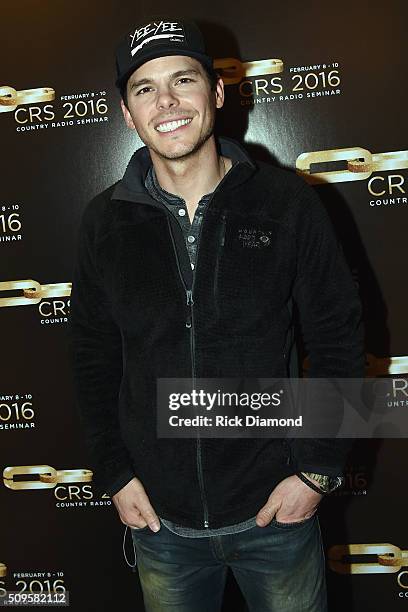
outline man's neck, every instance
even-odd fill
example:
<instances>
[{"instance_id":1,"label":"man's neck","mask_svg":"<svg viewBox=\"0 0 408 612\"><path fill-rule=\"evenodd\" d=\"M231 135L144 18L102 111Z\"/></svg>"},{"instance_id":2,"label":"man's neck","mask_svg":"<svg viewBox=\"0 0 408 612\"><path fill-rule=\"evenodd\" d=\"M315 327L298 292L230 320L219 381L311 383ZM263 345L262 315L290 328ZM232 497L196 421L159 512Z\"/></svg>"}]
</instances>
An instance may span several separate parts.
<instances>
[{"instance_id":1,"label":"man's neck","mask_svg":"<svg viewBox=\"0 0 408 612\"><path fill-rule=\"evenodd\" d=\"M205 194L212 193L232 165L230 160L220 157L217 152L214 137L211 137L195 154L183 159L170 160L159 157L154 151L150 152L158 182L163 189L184 199L188 207L194 209Z\"/></svg>"}]
</instances>

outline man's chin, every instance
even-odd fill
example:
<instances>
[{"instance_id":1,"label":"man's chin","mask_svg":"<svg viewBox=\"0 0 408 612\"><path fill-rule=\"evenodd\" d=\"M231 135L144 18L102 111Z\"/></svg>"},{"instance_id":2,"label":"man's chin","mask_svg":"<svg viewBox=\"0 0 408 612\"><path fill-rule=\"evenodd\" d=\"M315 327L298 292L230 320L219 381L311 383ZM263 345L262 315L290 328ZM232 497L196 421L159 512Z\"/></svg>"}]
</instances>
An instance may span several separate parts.
<instances>
[{"instance_id":1,"label":"man's chin","mask_svg":"<svg viewBox=\"0 0 408 612\"><path fill-rule=\"evenodd\" d=\"M196 142L188 142L176 141L165 143L161 143L157 144L156 142L145 143L149 149L153 150L157 155L163 159L172 160L178 160L185 159L195 154L206 142L211 136L213 132L211 131L201 138Z\"/></svg>"},{"instance_id":2,"label":"man's chin","mask_svg":"<svg viewBox=\"0 0 408 612\"><path fill-rule=\"evenodd\" d=\"M173 160L179 160L186 159L192 155L197 151L193 149L182 152L165 152L161 154L162 159Z\"/></svg>"},{"instance_id":3,"label":"man's chin","mask_svg":"<svg viewBox=\"0 0 408 612\"><path fill-rule=\"evenodd\" d=\"M182 159L189 156L197 149L197 145L193 143L170 143L166 146L162 146L152 147L156 154L165 159Z\"/></svg>"}]
</instances>

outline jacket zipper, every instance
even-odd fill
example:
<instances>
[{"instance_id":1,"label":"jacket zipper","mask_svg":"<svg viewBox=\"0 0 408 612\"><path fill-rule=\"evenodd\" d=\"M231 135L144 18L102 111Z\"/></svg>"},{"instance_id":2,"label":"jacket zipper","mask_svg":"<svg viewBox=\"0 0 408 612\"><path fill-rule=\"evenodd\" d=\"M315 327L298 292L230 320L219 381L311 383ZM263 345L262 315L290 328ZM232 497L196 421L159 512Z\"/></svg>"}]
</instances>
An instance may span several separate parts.
<instances>
[{"instance_id":1,"label":"jacket zipper","mask_svg":"<svg viewBox=\"0 0 408 612\"><path fill-rule=\"evenodd\" d=\"M194 315L193 304L194 306L193 292L196 275L194 273L191 289L188 289L181 271L178 255L170 223L170 218L167 216L167 221L174 251L179 275L186 293L186 301L190 314L190 318L186 325L190 332L190 353L192 369L192 378L193 386L195 385L196 375L195 350ZM203 507L203 524L205 529L209 528L209 520L208 505L205 491L202 465L201 446L201 440L197 432L196 455L197 472L201 499ZM197 260L198 258L198 248L202 225L202 221L197 241Z\"/></svg>"},{"instance_id":2,"label":"jacket zipper","mask_svg":"<svg viewBox=\"0 0 408 612\"><path fill-rule=\"evenodd\" d=\"M193 293L196 275L194 272L191 289L187 289L181 270L173 234L171 228L169 216L167 216L167 221L178 268L179 275L186 292L187 304L190 308L190 347L192 370L192 379L194 384L196 378L195 355L194 328ZM203 520L204 528L209 529L209 520L208 505L205 491L202 462L201 440L198 432L197 436L196 453L197 472L203 509ZM195 269L196 271L199 251L199 245L202 228L204 221L203 217L200 227L199 234L197 240L197 252ZM224 246L225 236L225 215L223 215L222 222L222 235L221 246ZM225 174L223 178L212 195L207 205L207 210L211 201L225 179ZM230 171L234 171L234 166Z\"/></svg>"}]
</instances>

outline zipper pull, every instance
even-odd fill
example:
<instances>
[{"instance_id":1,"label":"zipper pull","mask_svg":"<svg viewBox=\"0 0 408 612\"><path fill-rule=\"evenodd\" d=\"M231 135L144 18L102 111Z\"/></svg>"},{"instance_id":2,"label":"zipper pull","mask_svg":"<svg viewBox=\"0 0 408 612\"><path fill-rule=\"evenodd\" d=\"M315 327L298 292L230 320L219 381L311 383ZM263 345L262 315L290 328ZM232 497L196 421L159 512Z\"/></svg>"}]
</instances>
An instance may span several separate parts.
<instances>
[{"instance_id":1,"label":"zipper pull","mask_svg":"<svg viewBox=\"0 0 408 612\"><path fill-rule=\"evenodd\" d=\"M187 298L187 305L189 306L194 304L192 294L192 290L186 290Z\"/></svg>"}]
</instances>

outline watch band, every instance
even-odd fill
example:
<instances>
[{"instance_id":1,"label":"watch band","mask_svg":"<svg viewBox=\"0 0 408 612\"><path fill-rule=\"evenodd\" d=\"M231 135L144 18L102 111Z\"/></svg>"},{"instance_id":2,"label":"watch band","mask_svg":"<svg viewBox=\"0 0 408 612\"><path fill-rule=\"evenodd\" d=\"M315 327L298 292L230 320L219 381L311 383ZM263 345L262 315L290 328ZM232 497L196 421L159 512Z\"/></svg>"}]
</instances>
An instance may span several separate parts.
<instances>
[{"instance_id":1,"label":"watch band","mask_svg":"<svg viewBox=\"0 0 408 612\"><path fill-rule=\"evenodd\" d=\"M296 474L300 479L303 482L316 492L322 495L326 495L328 493L315 484L310 480L301 472L297 472Z\"/></svg>"}]
</instances>

